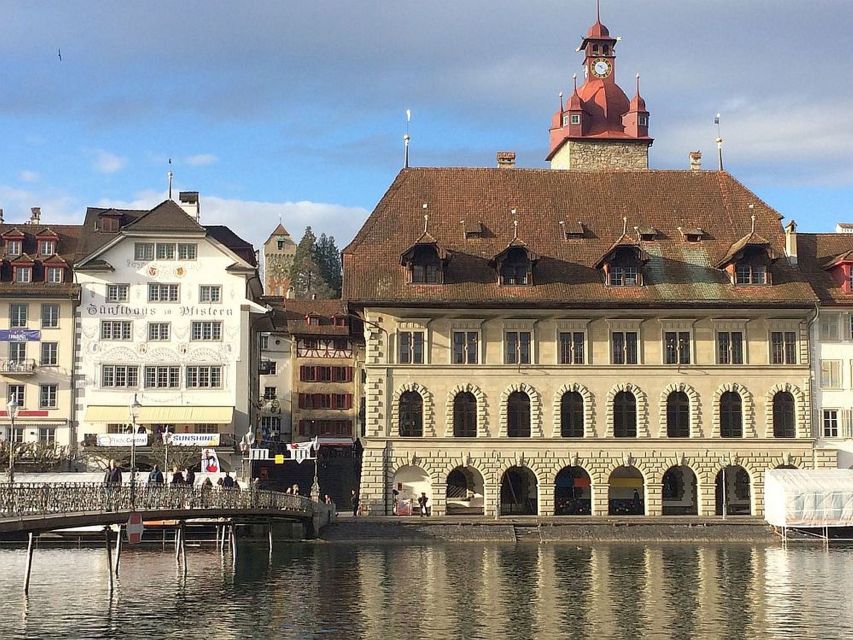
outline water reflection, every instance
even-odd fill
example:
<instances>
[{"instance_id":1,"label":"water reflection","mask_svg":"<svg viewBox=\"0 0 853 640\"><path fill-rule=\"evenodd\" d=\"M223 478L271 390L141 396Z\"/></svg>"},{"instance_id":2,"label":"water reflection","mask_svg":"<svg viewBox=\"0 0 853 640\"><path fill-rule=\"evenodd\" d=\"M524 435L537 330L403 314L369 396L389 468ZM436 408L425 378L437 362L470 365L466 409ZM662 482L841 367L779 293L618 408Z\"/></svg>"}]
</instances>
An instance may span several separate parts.
<instances>
[{"instance_id":1,"label":"water reflection","mask_svg":"<svg viewBox=\"0 0 853 640\"><path fill-rule=\"evenodd\" d=\"M24 552L7 549L0 551L0 621L3 637L119 638L200 635L219 639L252 637L301 638L431 639L458 638L568 639L629 638L844 638L853 635L853 622L843 613L853 611L853 549L835 548L667 545L477 545L369 546L319 545L278 545L270 562L266 547L242 548L235 567L212 549L189 549L189 575L176 572L173 554L155 548L124 550L121 573L111 598L101 549L39 549L36 554L29 600L21 598Z\"/></svg>"}]
</instances>

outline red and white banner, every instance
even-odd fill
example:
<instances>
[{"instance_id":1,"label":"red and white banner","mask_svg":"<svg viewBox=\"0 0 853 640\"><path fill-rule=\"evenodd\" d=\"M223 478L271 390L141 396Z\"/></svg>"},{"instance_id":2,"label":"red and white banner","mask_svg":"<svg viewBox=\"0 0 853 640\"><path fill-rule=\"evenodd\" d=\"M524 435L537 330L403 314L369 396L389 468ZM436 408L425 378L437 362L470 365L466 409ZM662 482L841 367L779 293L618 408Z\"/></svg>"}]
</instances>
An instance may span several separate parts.
<instances>
[{"instance_id":1,"label":"red and white banner","mask_svg":"<svg viewBox=\"0 0 853 640\"><path fill-rule=\"evenodd\" d=\"M215 450L210 448L202 449L201 462L201 471L205 473L220 473L221 469L217 454Z\"/></svg>"},{"instance_id":2,"label":"red and white banner","mask_svg":"<svg viewBox=\"0 0 853 640\"><path fill-rule=\"evenodd\" d=\"M300 443L292 443L287 446L290 454L290 458L298 463L308 460L316 459L316 452L319 446L317 437L308 442Z\"/></svg>"}]
</instances>

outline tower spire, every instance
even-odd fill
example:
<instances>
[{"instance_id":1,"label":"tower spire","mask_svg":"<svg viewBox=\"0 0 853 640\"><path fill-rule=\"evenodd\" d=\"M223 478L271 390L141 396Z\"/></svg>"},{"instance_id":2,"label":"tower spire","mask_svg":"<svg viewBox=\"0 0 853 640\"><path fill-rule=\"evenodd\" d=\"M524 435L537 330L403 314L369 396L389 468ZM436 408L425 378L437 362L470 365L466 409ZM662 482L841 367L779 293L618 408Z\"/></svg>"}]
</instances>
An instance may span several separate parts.
<instances>
[{"instance_id":1,"label":"tower spire","mask_svg":"<svg viewBox=\"0 0 853 640\"><path fill-rule=\"evenodd\" d=\"M596 0L596 14L597 22L600 22L600 0Z\"/></svg>"}]
</instances>

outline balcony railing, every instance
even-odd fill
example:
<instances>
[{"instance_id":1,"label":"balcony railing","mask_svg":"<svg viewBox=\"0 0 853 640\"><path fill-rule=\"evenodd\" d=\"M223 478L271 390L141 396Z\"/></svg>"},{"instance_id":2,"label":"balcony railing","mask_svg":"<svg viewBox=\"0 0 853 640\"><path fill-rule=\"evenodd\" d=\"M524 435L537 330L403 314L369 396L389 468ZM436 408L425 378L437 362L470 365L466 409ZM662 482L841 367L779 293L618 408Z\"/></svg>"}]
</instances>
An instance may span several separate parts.
<instances>
[{"instance_id":1,"label":"balcony railing","mask_svg":"<svg viewBox=\"0 0 853 640\"><path fill-rule=\"evenodd\" d=\"M0 373L12 375L30 375L34 373L36 369L36 361L33 359L7 359L5 360L0 360Z\"/></svg>"}]
</instances>

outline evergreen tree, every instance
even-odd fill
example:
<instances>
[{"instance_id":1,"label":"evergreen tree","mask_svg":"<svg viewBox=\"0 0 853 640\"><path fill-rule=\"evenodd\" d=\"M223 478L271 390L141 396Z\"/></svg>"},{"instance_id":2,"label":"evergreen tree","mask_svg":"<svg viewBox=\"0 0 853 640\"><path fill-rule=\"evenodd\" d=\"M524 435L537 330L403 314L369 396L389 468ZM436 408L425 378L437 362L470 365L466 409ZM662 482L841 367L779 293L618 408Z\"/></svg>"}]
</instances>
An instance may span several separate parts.
<instances>
[{"instance_id":1,"label":"evergreen tree","mask_svg":"<svg viewBox=\"0 0 853 640\"><path fill-rule=\"evenodd\" d=\"M325 281L335 298L339 298L341 294L342 280L342 267L340 253L335 243L334 237L322 234L316 243L315 248L314 258L322 274Z\"/></svg>"},{"instance_id":2,"label":"evergreen tree","mask_svg":"<svg viewBox=\"0 0 853 640\"><path fill-rule=\"evenodd\" d=\"M293 290L293 297L297 299L310 299L314 297L321 299L333 297L333 292L325 280L322 272L315 258L316 252L316 238L309 225L296 248L290 273L291 286Z\"/></svg>"}]
</instances>

